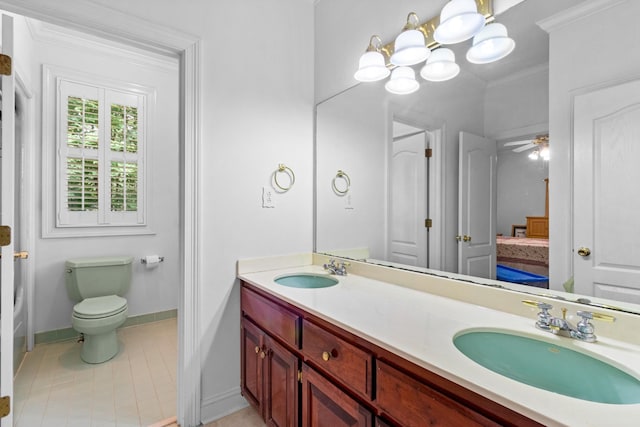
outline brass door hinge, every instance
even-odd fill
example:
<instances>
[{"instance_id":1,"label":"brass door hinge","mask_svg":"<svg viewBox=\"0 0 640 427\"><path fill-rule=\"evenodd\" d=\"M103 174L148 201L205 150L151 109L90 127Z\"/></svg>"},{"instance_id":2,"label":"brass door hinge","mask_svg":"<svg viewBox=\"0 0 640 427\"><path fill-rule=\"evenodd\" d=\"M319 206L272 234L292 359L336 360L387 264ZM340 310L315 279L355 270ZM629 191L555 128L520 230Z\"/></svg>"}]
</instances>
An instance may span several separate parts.
<instances>
[{"instance_id":1,"label":"brass door hinge","mask_svg":"<svg viewBox=\"0 0 640 427\"><path fill-rule=\"evenodd\" d=\"M4 397L0 397L0 418L6 417L10 412L10 397L8 396L2 396Z\"/></svg>"},{"instance_id":2,"label":"brass door hinge","mask_svg":"<svg viewBox=\"0 0 640 427\"><path fill-rule=\"evenodd\" d=\"M425 228L432 228L432 219L425 219Z\"/></svg>"},{"instance_id":3,"label":"brass door hinge","mask_svg":"<svg viewBox=\"0 0 640 427\"><path fill-rule=\"evenodd\" d=\"M433 150L431 148L427 148L426 150L425 148L425 157L427 158L431 158L433 154Z\"/></svg>"},{"instance_id":4,"label":"brass door hinge","mask_svg":"<svg viewBox=\"0 0 640 427\"><path fill-rule=\"evenodd\" d=\"M11 227L2 225L0 227L0 246L6 246L10 244L11 242Z\"/></svg>"},{"instance_id":5,"label":"brass door hinge","mask_svg":"<svg viewBox=\"0 0 640 427\"><path fill-rule=\"evenodd\" d=\"M12 74L12 59L9 55L0 54L0 75L7 75L7 76Z\"/></svg>"}]
</instances>

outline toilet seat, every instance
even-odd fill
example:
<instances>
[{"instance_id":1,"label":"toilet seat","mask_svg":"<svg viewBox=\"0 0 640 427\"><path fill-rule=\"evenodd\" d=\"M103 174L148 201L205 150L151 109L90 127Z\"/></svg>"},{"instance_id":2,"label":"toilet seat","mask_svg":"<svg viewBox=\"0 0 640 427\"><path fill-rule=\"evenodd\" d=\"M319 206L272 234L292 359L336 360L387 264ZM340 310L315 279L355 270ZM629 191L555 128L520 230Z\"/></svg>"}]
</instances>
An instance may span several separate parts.
<instances>
[{"instance_id":1,"label":"toilet seat","mask_svg":"<svg viewBox=\"0 0 640 427\"><path fill-rule=\"evenodd\" d=\"M73 317L80 319L98 319L113 316L121 313L127 310L127 299L114 295L107 295L109 296L104 296L88 298L85 299L74 306Z\"/></svg>"}]
</instances>

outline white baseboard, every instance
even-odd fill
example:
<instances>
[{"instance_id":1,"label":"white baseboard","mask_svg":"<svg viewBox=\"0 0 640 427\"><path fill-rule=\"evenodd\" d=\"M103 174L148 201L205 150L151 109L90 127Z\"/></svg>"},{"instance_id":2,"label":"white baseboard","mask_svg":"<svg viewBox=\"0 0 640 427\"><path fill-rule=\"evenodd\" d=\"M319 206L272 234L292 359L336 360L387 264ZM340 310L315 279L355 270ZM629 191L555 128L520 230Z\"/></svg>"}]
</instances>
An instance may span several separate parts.
<instances>
[{"instance_id":1,"label":"white baseboard","mask_svg":"<svg viewBox=\"0 0 640 427\"><path fill-rule=\"evenodd\" d=\"M248 406L248 402L241 396L240 387L236 387L228 391L211 396L202 399L201 410L201 420L203 425L217 420L232 413L236 412Z\"/></svg>"}]
</instances>

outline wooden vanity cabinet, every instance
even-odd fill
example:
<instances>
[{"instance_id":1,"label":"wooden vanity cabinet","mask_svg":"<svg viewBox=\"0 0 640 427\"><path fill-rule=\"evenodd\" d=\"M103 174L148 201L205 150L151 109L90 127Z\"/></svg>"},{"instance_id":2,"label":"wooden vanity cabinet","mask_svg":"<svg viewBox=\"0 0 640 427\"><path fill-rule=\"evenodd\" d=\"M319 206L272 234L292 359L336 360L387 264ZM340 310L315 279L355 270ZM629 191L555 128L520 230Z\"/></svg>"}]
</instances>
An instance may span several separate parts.
<instances>
[{"instance_id":1,"label":"wooden vanity cabinet","mask_svg":"<svg viewBox=\"0 0 640 427\"><path fill-rule=\"evenodd\" d=\"M243 395L262 415L269 426L334 427L347 426L352 427L475 426L539 427L543 425L396 355L278 298L243 282L241 291L242 329L241 387Z\"/></svg>"},{"instance_id":2,"label":"wooden vanity cabinet","mask_svg":"<svg viewBox=\"0 0 640 427\"><path fill-rule=\"evenodd\" d=\"M281 427L294 427L298 426L299 388L298 378L299 364L298 357L282 346L247 319L242 319L241 384L243 395L260 413L268 426Z\"/></svg>"}]
</instances>

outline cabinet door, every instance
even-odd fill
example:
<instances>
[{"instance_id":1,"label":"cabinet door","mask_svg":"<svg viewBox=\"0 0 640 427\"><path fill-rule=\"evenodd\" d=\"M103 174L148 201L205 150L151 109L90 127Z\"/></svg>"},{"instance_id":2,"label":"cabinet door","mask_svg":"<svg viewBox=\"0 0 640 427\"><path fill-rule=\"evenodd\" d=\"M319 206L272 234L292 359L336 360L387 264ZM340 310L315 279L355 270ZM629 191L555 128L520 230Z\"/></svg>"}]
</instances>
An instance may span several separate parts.
<instances>
[{"instance_id":1,"label":"cabinet door","mask_svg":"<svg viewBox=\"0 0 640 427\"><path fill-rule=\"evenodd\" d=\"M298 358L266 335L265 342L267 349L267 355L264 361L264 378L265 382L264 397L264 410L265 420L268 426L281 427L293 427L297 425L299 400L298 363Z\"/></svg>"},{"instance_id":2,"label":"cabinet door","mask_svg":"<svg viewBox=\"0 0 640 427\"><path fill-rule=\"evenodd\" d=\"M263 414L263 358L266 357L264 342L264 333L258 328L246 319L242 319L241 326L241 387L242 393L249 403L255 407L262 416Z\"/></svg>"},{"instance_id":3,"label":"cabinet door","mask_svg":"<svg viewBox=\"0 0 640 427\"><path fill-rule=\"evenodd\" d=\"M373 416L369 410L358 403L304 363L302 370L302 427L371 427Z\"/></svg>"}]
</instances>

